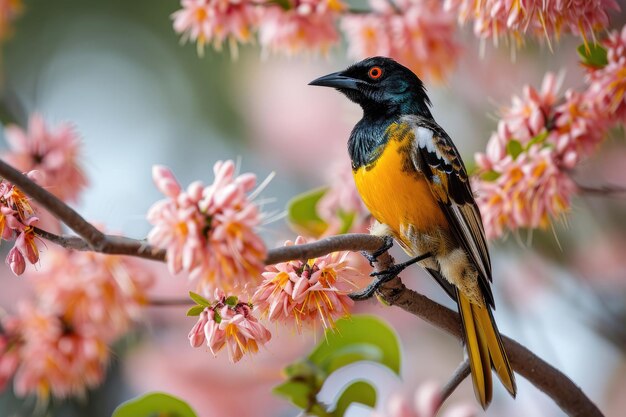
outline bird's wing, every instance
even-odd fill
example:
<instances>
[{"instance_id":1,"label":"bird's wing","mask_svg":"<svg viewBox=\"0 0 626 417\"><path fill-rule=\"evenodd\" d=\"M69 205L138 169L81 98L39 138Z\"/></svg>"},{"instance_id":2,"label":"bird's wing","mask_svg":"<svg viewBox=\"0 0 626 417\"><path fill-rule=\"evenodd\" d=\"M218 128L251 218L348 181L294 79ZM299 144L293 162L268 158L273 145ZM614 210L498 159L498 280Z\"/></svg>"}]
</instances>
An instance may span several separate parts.
<instances>
[{"instance_id":1,"label":"bird's wing","mask_svg":"<svg viewBox=\"0 0 626 417\"><path fill-rule=\"evenodd\" d=\"M403 121L411 126L414 136L413 148L411 155L414 167L425 175L429 183L430 189L438 201L449 223L453 234L469 256L470 260L478 272L480 286L488 304L494 306L494 301L490 286L491 276L491 264L481 217L478 207L474 199L465 167L457 149L445 131L433 120L417 116L405 116Z\"/></svg>"}]
</instances>

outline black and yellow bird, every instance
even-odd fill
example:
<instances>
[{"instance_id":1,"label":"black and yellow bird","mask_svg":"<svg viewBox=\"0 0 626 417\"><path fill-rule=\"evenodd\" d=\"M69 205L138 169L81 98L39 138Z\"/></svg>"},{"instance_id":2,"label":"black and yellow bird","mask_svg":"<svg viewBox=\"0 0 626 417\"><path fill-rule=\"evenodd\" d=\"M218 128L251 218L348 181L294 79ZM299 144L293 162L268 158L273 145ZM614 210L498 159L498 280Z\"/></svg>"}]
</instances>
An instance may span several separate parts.
<instances>
[{"instance_id":1,"label":"black and yellow bird","mask_svg":"<svg viewBox=\"0 0 626 417\"><path fill-rule=\"evenodd\" d=\"M431 104L421 80L407 68L388 58L374 56L341 71L313 80L310 85L333 87L363 108L363 116L353 129L348 142L354 178L359 193L373 216L380 224L375 233L394 238L413 259L402 266L418 261L457 303L462 321L475 393L480 404L486 409L492 398L491 367L513 397L516 393L515 379L491 311L494 301L490 285L492 279L491 264L480 213L474 199L467 173L458 151L449 136L435 121L429 109ZM358 297L370 297L383 280L383 276Z\"/></svg>"}]
</instances>

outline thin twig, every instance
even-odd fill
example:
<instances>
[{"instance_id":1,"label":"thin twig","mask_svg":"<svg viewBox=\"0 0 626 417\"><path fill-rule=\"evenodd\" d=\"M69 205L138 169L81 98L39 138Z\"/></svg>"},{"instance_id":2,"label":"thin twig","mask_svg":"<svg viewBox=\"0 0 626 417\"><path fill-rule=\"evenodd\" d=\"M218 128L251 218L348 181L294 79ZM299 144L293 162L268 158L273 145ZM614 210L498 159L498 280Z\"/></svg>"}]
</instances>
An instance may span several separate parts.
<instances>
[{"instance_id":1,"label":"thin twig","mask_svg":"<svg viewBox=\"0 0 626 417\"><path fill-rule=\"evenodd\" d=\"M588 195L597 196L604 196L608 197L617 196L621 195L626 194L626 187L614 185L588 186L577 184L577 186L579 193Z\"/></svg>"},{"instance_id":2,"label":"thin twig","mask_svg":"<svg viewBox=\"0 0 626 417\"><path fill-rule=\"evenodd\" d=\"M442 389L441 392L441 404L443 404L447 399L456 389L465 378L470 375L470 367L469 360L465 359L457 368L450 379Z\"/></svg>"},{"instance_id":3,"label":"thin twig","mask_svg":"<svg viewBox=\"0 0 626 417\"><path fill-rule=\"evenodd\" d=\"M166 254L165 250L157 248L148 244L147 242L121 236L102 234L102 243L99 250L95 249L86 241L80 237L68 235L59 235L34 227L34 231L38 236L65 248L81 251L93 251L106 254L115 255L127 255L164 262L166 258Z\"/></svg>"},{"instance_id":4,"label":"thin twig","mask_svg":"<svg viewBox=\"0 0 626 417\"><path fill-rule=\"evenodd\" d=\"M190 306L195 304L192 300L188 298L184 299L163 299L156 298L148 300L148 306L161 307L166 307L173 306L171 307L186 306Z\"/></svg>"},{"instance_id":5,"label":"thin twig","mask_svg":"<svg viewBox=\"0 0 626 417\"><path fill-rule=\"evenodd\" d=\"M80 236L60 236L38 229L38 235L62 246L78 250L90 250L103 253L131 255L161 261L165 261L165 252L154 248L143 241L104 234L59 199L4 162L0 160L0 175L11 182L66 224ZM580 388L562 373L521 345L508 337L502 336L513 369L554 400L570 417L601 417L602 413ZM397 306L462 340L462 333L459 314L405 287L398 276L384 285L378 290L378 294L385 303ZM307 244L273 249L268 252L267 263L275 263L295 259L307 259L342 250L362 250L373 251L382 246L383 240L378 237L362 234L351 234L331 237ZM389 253L385 252L377 258L376 270L382 271L395 262Z\"/></svg>"}]
</instances>

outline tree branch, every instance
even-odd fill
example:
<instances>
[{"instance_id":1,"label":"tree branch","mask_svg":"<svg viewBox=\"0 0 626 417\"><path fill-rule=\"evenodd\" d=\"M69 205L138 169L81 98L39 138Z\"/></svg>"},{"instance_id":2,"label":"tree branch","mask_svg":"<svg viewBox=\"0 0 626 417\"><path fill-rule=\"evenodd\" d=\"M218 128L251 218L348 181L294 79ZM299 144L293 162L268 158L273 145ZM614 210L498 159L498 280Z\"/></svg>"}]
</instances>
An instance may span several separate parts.
<instances>
[{"instance_id":1,"label":"tree branch","mask_svg":"<svg viewBox=\"0 0 626 417\"><path fill-rule=\"evenodd\" d=\"M453 374L451 378L441 390L441 404L443 404L447 399L456 389L467 376L469 376L471 371L470 368L469 360L465 359L457 368Z\"/></svg>"},{"instance_id":2,"label":"tree branch","mask_svg":"<svg viewBox=\"0 0 626 417\"><path fill-rule=\"evenodd\" d=\"M79 236L61 236L39 229L35 230L39 236L67 248L84 251L88 250L109 254L131 255L154 260L165 261L165 252L142 241L119 236L107 235L101 232L62 201L4 162L0 160L0 175L18 187L72 229ZM510 338L503 336L504 343L513 369L554 400L561 409L571 416L582 417L601 417L602 413L584 393L581 389L562 373ZM458 314L420 294L406 288L398 276L378 289L378 294L385 303L397 306L462 340L462 331ZM267 264L271 264L296 259L309 259L333 252L348 250L352 251L361 250L374 251L382 246L384 239L366 234L346 234L327 238L307 244L276 248L268 251ZM377 258L376 270L385 270L395 262L389 253L385 252ZM453 391L455 381L446 385Z\"/></svg>"},{"instance_id":3,"label":"tree branch","mask_svg":"<svg viewBox=\"0 0 626 417\"><path fill-rule=\"evenodd\" d=\"M69 227L87 242L89 243L90 247L98 251L101 251L105 237L97 228L83 218L74 210L55 196L37 184L25 175L0 159L0 175L19 188L25 193L38 202L56 217Z\"/></svg>"},{"instance_id":4,"label":"tree branch","mask_svg":"<svg viewBox=\"0 0 626 417\"><path fill-rule=\"evenodd\" d=\"M165 250L157 248L142 240L138 240L121 236L102 234L101 244L99 249L92 247L87 241L80 237L68 235L58 235L38 228L34 228L35 234L42 238L54 243L67 249L82 251L93 251L106 254L127 255L164 262L166 258L166 254Z\"/></svg>"},{"instance_id":5,"label":"tree branch","mask_svg":"<svg viewBox=\"0 0 626 417\"><path fill-rule=\"evenodd\" d=\"M571 417L602 417L603 415L597 407L574 382L561 372L534 354L529 350L517 342L503 335L503 340L508 357L515 372L524 377L536 387L554 400L557 405ZM391 305L395 305L456 337L457 339L462 340L462 333L459 314L405 287L398 277L382 286L378 293L383 301Z\"/></svg>"}]
</instances>

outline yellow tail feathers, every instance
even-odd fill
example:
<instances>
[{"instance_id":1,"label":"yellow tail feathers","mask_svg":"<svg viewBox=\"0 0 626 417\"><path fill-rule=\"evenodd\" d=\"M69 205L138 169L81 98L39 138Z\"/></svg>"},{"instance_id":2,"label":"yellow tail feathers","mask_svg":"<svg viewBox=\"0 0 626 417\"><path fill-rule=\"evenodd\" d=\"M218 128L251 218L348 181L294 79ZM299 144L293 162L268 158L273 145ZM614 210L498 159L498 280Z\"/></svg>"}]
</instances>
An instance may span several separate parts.
<instances>
[{"instance_id":1,"label":"yellow tail feathers","mask_svg":"<svg viewBox=\"0 0 626 417\"><path fill-rule=\"evenodd\" d=\"M498 377L510 394L515 398L516 390L515 378L503 347L502 341L489 307L483 307L470 303L469 299L457 290L457 299L465 336L465 340L470 364L472 379L476 396L483 408L487 408L492 398L492 388L491 367L495 370Z\"/></svg>"}]
</instances>

